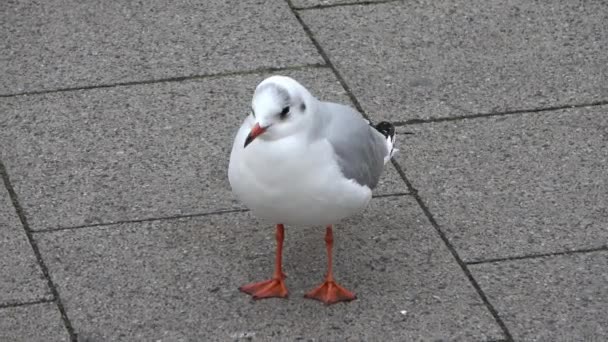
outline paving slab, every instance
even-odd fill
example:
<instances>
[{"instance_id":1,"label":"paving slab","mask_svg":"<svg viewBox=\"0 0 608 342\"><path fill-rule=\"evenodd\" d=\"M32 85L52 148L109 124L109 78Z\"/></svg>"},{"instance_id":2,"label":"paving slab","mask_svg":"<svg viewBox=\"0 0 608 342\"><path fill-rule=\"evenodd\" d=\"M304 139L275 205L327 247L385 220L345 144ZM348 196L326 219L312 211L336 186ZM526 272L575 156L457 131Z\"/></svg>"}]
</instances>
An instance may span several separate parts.
<instances>
[{"instance_id":1,"label":"paving slab","mask_svg":"<svg viewBox=\"0 0 608 342\"><path fill-rule=\"evenodd\" d=\"M214 78L183 82L174 82L13 97L0 100L0 110L6 114L0 121L0 145L4 146L3 159L33 230L189 214L242 207L232 196L227 178L227 167L234 134L249 111L251 98L255 86L268 75L257 74ZM308 86L319 98L348 103L345 91L328 68L313 68L300 71L285 72ZM390 165L376 193L406 192L406 188Z\"/></svg>"},{"instance_id":2,"label":"paving slab","mask_svg":"<svg viewBox=\"0 0 608 342\"><path fill-rule=\"evenodd\" d=\"M280 67L323 62L284 0L275 0L262 2L254 0L228 2L217 0L173 1L169 4L163 1L124 2L120 1L84 2L73 0L29 1L3 1L0 5L0 32L3 32L1 45L4 56L0 62L0 94L7 94L52 89L138 81L269 67Z\"/></svg>"},{"instance_id":3,"label":"paving slab","mask_svg":"<svg viewBox=\"0 0 608 342\"><path fill-rule=\"evenodd\" d=\"M398 121L561 105L606 100L608 91L608 30L604 22L608 19L604 1L587 1L583 5L566 0L546 2L484 0L468 1L424 1L399 1L382 4L360 5L300 11L302 17L329 56L367 112L374 118L385 116Z\"/></svg>"},{"instance_id":4,"label":"paving slab","mask_svg":"<svg viewBox=\"0 0 608 342\"><path fill-rule=\"evenodd\" d=\"M0 180L0 276L0 305L28 302L43 299L51 299L52 295L48 289L47 282L39 266L36 258L6 190Z\"/></svg>"},{"instance_id":5,"label":"paving slab","mask_svg":"<svg viewBox=\"0 0 608 342\"><path fill-rule=\"evenodd\" d=\"M59 311L54 303L41 303L15 307L0 308L0 341L13 341L17 342L24 341L31 342L66 341L70 341L69 335L63 323Z\"/></svg>"},{"instance_id":6,"label":"paving slab","mask_svg":"<svg viewBox=\"0 0 608 342\"><path fill-rule=\"evenodd\" d=\"M403 128L413 132L397 157L407 176L418 190L434 216L465 261L471 261L608 246L608 106L595 107L407 126Z\"/></svg>"},{"instance_id":7,"label":"paving slab","mask_svg":"<svg viewBox=\"0 0 608 342\"><path fill-rule=\"evenodd\" d=\"M329 306L302 297L303 293L318 284L324 276L326 259L322 227L286 229L284 263L291 298L254 301L237 290L238 286L270 276L274 258L274 227L261 224L248 213L225 214L39 233L36 236L71 321L80 337L97 341L206 340L248 339L259 340L437 340L464 341L500 339L501 331L452 256L410 196L373 198L370 208L362 214L335 226L335 277L342 285L356 292L359 297L356 301Z\"/></svg>"},{"instance_id":8,"label":"paving slab","mask_svg":"<svg viewBox=\"0 0 608 342\"><path fill-rule=\"evenodd\" d=\"M608 268L608 250L590 253L565 255L543 258L509 261L469 266L471 271L507 326L516 341L604 341L608 339Z\"/></svg>"}]
</instances>

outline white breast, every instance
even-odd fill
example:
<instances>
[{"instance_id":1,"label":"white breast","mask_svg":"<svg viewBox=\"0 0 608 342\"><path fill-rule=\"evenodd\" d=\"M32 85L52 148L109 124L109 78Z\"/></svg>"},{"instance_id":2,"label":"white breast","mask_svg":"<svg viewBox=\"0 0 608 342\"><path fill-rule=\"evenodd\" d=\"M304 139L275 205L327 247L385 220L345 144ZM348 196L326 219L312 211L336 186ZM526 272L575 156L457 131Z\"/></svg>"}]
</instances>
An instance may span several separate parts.
<instances>
[{"instance_id":1,"label":"white breast","mask_svg":"<svg viewBox=\"0 0 608 342\"><path fill-rule=\"evenodd\" d=\"M370 189L344 177L336 163L331 145L326 140L318 140L310 143L297 135L273 141L257 139L244 149L243 145L249 130L246 124L239 130L233 146L229 168L229 180L235 195L252 211L255 216L274 224L279 223L290 225L325 225L335 223L362 210L372 197Z\"/></svg>"}]
</instances>

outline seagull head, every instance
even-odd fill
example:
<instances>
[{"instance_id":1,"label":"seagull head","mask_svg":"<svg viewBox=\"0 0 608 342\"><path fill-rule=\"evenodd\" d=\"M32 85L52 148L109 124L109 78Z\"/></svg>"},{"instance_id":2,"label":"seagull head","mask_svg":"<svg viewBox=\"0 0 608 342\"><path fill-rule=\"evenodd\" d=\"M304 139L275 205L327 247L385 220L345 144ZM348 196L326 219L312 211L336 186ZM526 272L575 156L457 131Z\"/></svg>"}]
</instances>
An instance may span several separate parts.
<instances>
[{"instance_id":1,"label":"seagull head","mask_svg":"<svg viewBox=\"0 0 608 342\"><path fill-rule=\"evenodd\" d=\"M315 99L306 88L293 79L285 76L280 76L272 76L264 80L257 86L252 99L252 110L251 114L254 123L252 128L244 143L244 148L257 138L268 140L277 140L303 131L309 126L312 119L310 113Z\"/></svg>"}]
</instances>

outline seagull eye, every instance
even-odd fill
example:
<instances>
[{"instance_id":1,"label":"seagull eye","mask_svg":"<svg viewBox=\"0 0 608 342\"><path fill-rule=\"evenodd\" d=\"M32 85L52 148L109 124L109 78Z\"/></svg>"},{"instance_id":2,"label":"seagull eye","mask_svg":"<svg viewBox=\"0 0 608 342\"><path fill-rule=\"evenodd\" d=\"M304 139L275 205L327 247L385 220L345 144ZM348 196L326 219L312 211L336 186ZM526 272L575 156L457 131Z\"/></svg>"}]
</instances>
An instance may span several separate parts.
<instances>
[{"instance_id":1,"label":"seagull eye","mask_svg":"<svg viewBox=\"0 0 608 342\"><path fill-rule=\"evenodd\" d=\"M286 108L283 108L281 112L280 111L279 115L281 119L285 119L286 118L288 114L290 109L289 107L284 107Z\"/></svg>"}]
</instances>

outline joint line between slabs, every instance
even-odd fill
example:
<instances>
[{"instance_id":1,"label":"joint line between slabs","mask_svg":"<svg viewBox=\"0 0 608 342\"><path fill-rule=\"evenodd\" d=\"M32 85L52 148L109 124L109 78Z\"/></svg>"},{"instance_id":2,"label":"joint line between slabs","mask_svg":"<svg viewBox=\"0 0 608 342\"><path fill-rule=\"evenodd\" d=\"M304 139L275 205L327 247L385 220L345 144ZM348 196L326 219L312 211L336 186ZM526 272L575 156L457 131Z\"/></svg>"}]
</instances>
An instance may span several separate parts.
<instances>
[{"instance_id":1,"label":"joint line between slabs","mask_svg":"<svg viewBox=\"0 0 608 342\"><path fill-rule=\"evenodd\" d=\"M517 256L513 256L501 258L496 258L477 260L473 260L465 263L468 265L475 265L502 262L523 260L544 258L548 258L558 256L581 254L591 253L598 252L604 252L608 251L608 246L602 246L600 247L584 249L567 250L555 252L523 255Z\"/></svg>"},{"instance_id":2,"label":"joint line between slabs","mask_svg":"<svg viewBox=\"0 0 608 342\"><path fill-rule=\"evenodd\" d=\"M50 233L69 230L76 230L88 228L114 226L124 224L141 223L158 221L169 220L176 220L190 218L202 217L214 215L220 215L234 213L248 212L250 209L243 208L239 209L226 209L209 212L194 214L178 215L162 217L154 217L130 220L114 221L72 226L40 229L32 232L34 234Z\"/></svg>"},{"instance_id":3,"label":"joint line between slabs","mask_svg":"<svg viewBox=\"0 0 608 342\"><path fill-rule=\"evenodd\" d=\"M350 2L334 4L328 4L324 5L324 4L310 6L298 7L293 6L293 9L299 11L306 10L323 9L340 7L361 6L376 5L395 2L403 2L403 0L382 0L378 1L372 1Z\"/></svg>"},{"instance_id":4,"label":"joint line between slabs","mask_svg":"<svg viewBox=\"0 0 608 342\"><path fill-rule=\"evenodd\" d=\"M320 44L314 36L311 30L301 17L296 8L293 4L291 0L286 0L286 1L292 12L317 50L323 59L326 66L330 68L333 72L340 84L346 92L350 100L358 111L368 120L372 123L369 117L363 109L361 105L344 79L337 69L333 64L324 50Z\"/></svg>"},{"instance_id":5,"label":"joint line between slabs","mask_svg":"<svg viewBox=\"0 0 608 342\"><path fill-rule=\"evenodd\" d=\"M528 114L551 111L555 111L567 109L594 107L608 105L608 100L603 100L601 101L564 105L534 108L512 110L495 112L469 114L451 117L443 117L424 119L413 119L394 122L393 125L397 127L402 127L410 125L456 121L464 120L468 119L489 118L500 116L509 116L521 114Z\"/></svg>"},{"instance_id":6,"label":"joint line between slabs","mask_svg":"<svg viewBox=\"0 0 608 342\"><path fill-rule=\"evenodd\" d=\"M121 82L106 84L82 86L60 88L47 90L27 91L18 93L6 94L0 94L0 98L7 98L28 95L37 95L57 93L74 91L100 89L107 88L112 88L124 86L130 86L162 83L183 82L181 81L198 80L212 78L226 77L242 75L249 75L263 73L269 73L294 70L301 70L309 68L325 68L328 66L319 63L305 65L282 67L273 67L259 68L250 70L214 73L188 76L169 77L165 78L147 80L135 81Z\"/></svg>"},{"instance_id":7,"label":"joint line between slabs","mask_svg":"<svg viewBox=\"0 0 608 342\"><path fill-rule=\"evenodd\" d=\"M37 243L33 236L32 231L29 226L25 213L18 200L17 195L12 185L5 165L0 160L0 173L12 203L25 231L28 240L38 262L38 264L43 274L47 281L47 285L51 291L53 297L60 312L63 322L72 342L77 342L77 336L71 323L67 315L67 313L59 295L57 288L50 275L49 270L44 261L41 254Z\"/></svg>"},{"instance_id":8,"label":"joint line between slabs","mask_svg":"<svg viewBox=\"0 0 608 342\"><path fill-rule=\"evenodd\" d=\"M250 211L248 208L238 208L236 209L221 209L213 211L201 213L169 216L161 217L152 217L139 219L114 221L80 225L63 227L48 228L32 231L32 234L40 234L51 233L69 230L76 230L88 228L115 226L124 224L141 223L168 220L177 220L182 219L202 217L214 215L222 215L234 213L242 213ZM413 195L408 192L397 192L395 193L385 193L371 196L373 198L398 197Z\"/></svg>"},{"instance_id":9,"label":"joint line between slabs","mask_svg":"<svg viewBox=\"0 0 608 342\"><path fill-rule=\"evenodd\" d=\"M411 192L429 221L451 253L456 261L463 271L489 311L503 332L506 337L506 341L513 342L513 338L506 325L498 313L498 312L490 302L487 296L469 270L467 264L462 259L443 231L441 229L428 208L420 196L418 192L407 178L401 166L393 159L392 160L393 164Z\"/></svg>"},{"instance_id":10,"label":"joint line between slabs","mask_svg":"<svg viewBox=\"0 0 608 342\"><path fill-rule=\"evenodd\" d=\"M42 304L55 302L55 299L50 298L46 299L43 299L45 298L37 300L20 302L10 303L0 303L0 309L21 307L26 306Z\"/></svg>"},{"instance_id":11,"label":"joint line between slabs","mask_svg":"<svg viewBox=\"0 0 608 342\"><path fill-rule=\"evenodd\" d=\"M373 194L372 199L377 198L396 197L401 197L414 195L410 192L398 192L396 193L386 193L374 195Z\"/></svg>"}]
</instances>

